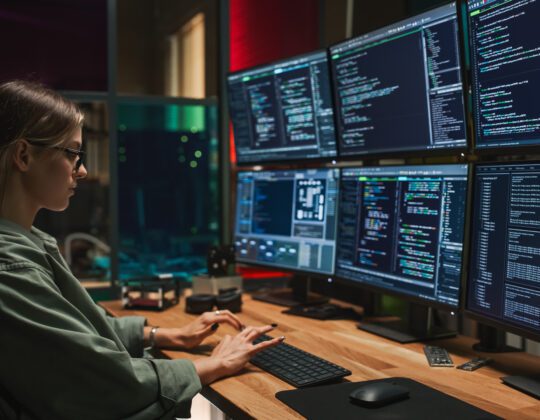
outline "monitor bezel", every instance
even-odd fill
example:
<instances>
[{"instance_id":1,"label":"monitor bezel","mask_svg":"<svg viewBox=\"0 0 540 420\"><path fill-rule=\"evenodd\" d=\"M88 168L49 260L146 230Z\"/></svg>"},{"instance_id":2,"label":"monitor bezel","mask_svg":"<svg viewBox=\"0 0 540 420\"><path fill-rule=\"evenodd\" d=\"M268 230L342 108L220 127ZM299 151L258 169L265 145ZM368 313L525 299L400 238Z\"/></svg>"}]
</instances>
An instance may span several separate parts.
<instances>
[{"instance_id":1,"label":"monitor bezel","mask_svg":"<svg viewBox=\"0 0 540 420\"><path fill-rule=\"evenodd\" d=\"M462 302L463 285L465 277L466 257L467 256L465 247L467 238L467 224L469 220L471 169L470 163L464 162L460 163L413 164L393 165L385 165L381 167L388 168L395 168L407 166L426 167L424 166L444 166L448 165L467 166L467 189L465 209L463 247L461 265L460 282L459 280L460 289L458 293L458 302L455 306L450 304L424 298L398 290L385 288L381 286L374 285L361 280L355 280L337 274L338 257L337 251L339 236L339 231L337 229L336 246L336 258L334 266L334 280L343 284L350 286L364 289L373 292L396 297L412 303L424 305L438 309L454 312L458 312L461 308ZM346 169L356 169L380 167L380 166L349 166L340 170ZM341 201L338 201L338 208L341 209ZM344 180L340 172L340 183ZM340 185L340 200L342 190ZM337 227L339 229L339 215Z\"/></svg>"},{"instance_id":2,"label":"monitor bezel","mask_svg":"<svg viewBox=\"0 0 540 420\"><path fill-rule=\"evenodd\" d=\"M331 44L327 49L328 61L333 99L337 154L338 159L366 159L389 158L395 157L398 152L400 154L400 158L415 157L420 153L425 157L447 156L471 151L471 145L470 130L468 121L468 110L467 97L468 83L464 61L465 55L463 43L463 30L459 8L460 0L455 0L424 9L419 12L410 14L404 17L356 36ZM334 73L332 63L331 52L332 48L339 46L358 38L402 22L431 11L451 5L454 2L455 8L458 26L458 53L460 61L460 73L462 80L463 110L464 115L465 141L465 145L454 147L426 149L427 148L380 150L372 152L343 154L341 143L342 143L341 134L338 127L338 121L340 109L338 103L338 99Z\"/></svg>"},{"instance_id":3,"label":"monitor bezel","mask_svg":"<svg viewBox=\"0 0 540 420\"><path fill-rule=\"evenodd\" d=\"M470 221L470 231L468 255L467 254L468 265L466 274L467 278L466 284L462 288L462 312L466 317L490 326L540 342L540 330L536 333L522 327L516 326L497 319L492 318L484 314L479 313L473 310L468 308L468 298L472 283L470 280L469 272L472 267L472 256L473 246L472 241L473 237L472 232L474 220L474 202L476 195L475 183L478 166L507 165L536 164L540 166L540 160L521 160L519 161L488 161L475 164L470 174L471 184L471 195L469 219Z\"/></svg>"},{"instance_id":4,"label":"monitor bezel","mask_svg":"<svg viewBox=\"0 0 540 420\"><path fill-rule=\"evenodd\" d=\"M234 124L229 111L229 118L231 126L231 130L234 141L234 148L236 159L235 165L240 168L248 167L257 165L268 164L270 165L284 163L304 162L308 164L326 163L335 160L339 157L337 132L336 121L336 109L332 87L329 51L327 48L319 48L319 49L304 53L290 56L276 60L269 61L264 63L238 70L227 72L225 76L226 81L227 99L227 106L230 111L229 78L231 76L238 75L244 72L257 70L262 68L281 64L291 60L306 58L312 55L323 54L326 56L326 63L328 72L330 93L332 103L333 119L335 138L335 153L333 156L305 157L292 156L288 157L284 151L284 155L278 158L264 159L258 159L247 161L240 161L238 158L238 153L236 140L234 136Z\"/></svg>"},{"instance_id":5,"label":"monitor bezel","mask_svg":"<svg viewBox=\"0 0 540 420\"><path fill-rule=\"evenodd\" d=\"M281 272L286 272L295 275L305 275L313 277L332 278L335 272L337 233L337 225L339 214L339 209L338 205L340 197L340 192L341 170L335 166L325 167L327 166L301 167L299 168L265 168L258 170L249 169L245 170L240 170L236 172L234 209L232 213L234 215L231 232L231 243L234 244L236 236L236 217L237 211L236 206L238 183L238 174L243 173L266 172L289 172L293 171L296 172L314 170L320 170L337 171L338 192L336 198L336 214L335 218L336 222L334 229L336 238L334 240L334 247L333 270L329 273L298 268L287 266L282 266L249 260L236 257L236 262L245 265L255 267L275 270Z\"/></svg>"}]
</instances>

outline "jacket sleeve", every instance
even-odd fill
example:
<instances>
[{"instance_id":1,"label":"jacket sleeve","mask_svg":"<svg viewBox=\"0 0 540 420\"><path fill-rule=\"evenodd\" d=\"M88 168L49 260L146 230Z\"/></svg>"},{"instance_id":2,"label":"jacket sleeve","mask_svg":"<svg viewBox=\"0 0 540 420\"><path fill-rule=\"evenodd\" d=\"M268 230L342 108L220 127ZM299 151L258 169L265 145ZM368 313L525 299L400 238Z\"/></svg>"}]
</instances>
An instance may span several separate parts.
<instances>
[{"instance_id":1,"label":"jacket sleeve","mask_svg":"<svg viewBox=\"0 0 540 420\"><path fill-rule=\"evenodd\" d=\"M111 327L119 337L129 353L133 357L143 357L143 329L146 324L146 319L141 316L127 316L116 318L109 316L103 308L97 306L97 308L103 315Z\"/></svg>"},{"instance_id":2,"label":"jacket sleeve","mask_svg":"<svg viewBox=\"0 0 540 420\"><path fill-rule=\"evenodd\" d=\"M107 334L107 321L103 320L103 327L89 321L82 311L63 297L59 290L51 286L50 274L38 266L25 266L15 263L12 267L5 267L0 273L0 339L3 356L0 365L0 382L18 403L37 418L74 419L137 419L171 418L175 416L188 417L193 396L200 391L201 385L193 363L187 360L150 360L131 357L119 343L113 333ZM127 329L139 329L142 325L140 319L132 324ZM134 340L135 333L127 332L128 343Z\"/></svg>"}]
</instances>

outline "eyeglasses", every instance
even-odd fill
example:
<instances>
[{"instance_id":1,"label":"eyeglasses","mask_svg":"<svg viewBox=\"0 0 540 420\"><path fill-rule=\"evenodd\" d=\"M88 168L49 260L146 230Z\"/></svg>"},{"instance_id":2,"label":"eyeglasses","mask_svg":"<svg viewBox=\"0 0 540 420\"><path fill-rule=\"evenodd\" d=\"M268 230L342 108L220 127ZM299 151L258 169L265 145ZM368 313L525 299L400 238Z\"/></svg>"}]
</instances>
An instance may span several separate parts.
<instances>
[{"instance_id":1,"label":"eyeglasses","mask_svg":"<svg viewBox=\"0 0 540 420\"><path fill-rule=\"evenodd\" d=\"M37 142L27 140L28 143L34 146L43 147L59 150L65 152L69 156L76 156L77 158L74 167L73 172L77 173L83 163L83 158L85 153L84 151L75 149L58 146L51 146Z\"/></svg>"}]
</instances>

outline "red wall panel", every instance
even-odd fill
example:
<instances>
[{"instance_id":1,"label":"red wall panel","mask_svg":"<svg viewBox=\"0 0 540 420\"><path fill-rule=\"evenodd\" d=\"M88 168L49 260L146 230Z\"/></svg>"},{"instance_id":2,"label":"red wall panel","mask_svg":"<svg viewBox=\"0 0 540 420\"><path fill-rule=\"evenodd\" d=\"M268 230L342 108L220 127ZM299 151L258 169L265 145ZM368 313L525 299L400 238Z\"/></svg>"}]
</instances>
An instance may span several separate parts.
<instances>
[{"instance_id":1,"label":"red wall panel","mask_svg":"<svg viewBox=\"0 0 540 420\"><path fill-rule=\"evenodd\" d=\"M319 13L317 0L230 0L230 70L234 71L294 55L319 49Z\"/></svg>"}]
</instances>

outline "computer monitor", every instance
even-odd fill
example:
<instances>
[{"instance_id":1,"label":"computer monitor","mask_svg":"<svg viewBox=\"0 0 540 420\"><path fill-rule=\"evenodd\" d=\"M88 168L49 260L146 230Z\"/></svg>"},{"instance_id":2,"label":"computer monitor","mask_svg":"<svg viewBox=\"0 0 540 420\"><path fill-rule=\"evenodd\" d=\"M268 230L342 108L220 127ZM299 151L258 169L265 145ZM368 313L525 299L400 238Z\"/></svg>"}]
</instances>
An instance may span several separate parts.
<instances>
[{"instance_id":1,"label":"computer monitor","mask_svg":"<svg viewBox=\"0 0 540 420\"><path fill-rule=\"evenodd\" d=\"M325 158L335 157L337 153L332 99L327 55L327 51L323 50L261 66L232 73L227 76L230 115L232 120L237 164L253 164L272 161Z\"/></svg>"},{"instance_id":2,"label":"computer monitor","mask_svg":"<svg viewBox=\"0 0 540 420\"><path fill-rule=\"evenodd\" d=\"M401 151L440 150L458 149L467 147L462 78L461 71L456 3L451 3L330 47L330 59L336 107L336 126L338 134L340 156L378 154Z\"/></svg>"},{"instance_id":3,"label":"computer monitor","mask_svg":"<svg viewBox=\"0 0 540 420\"><path fill-rule=\"evenodd\" d=\"M477 165L475 169L470 269L466 291L466 313L479 321L535 340L540 342L540 163L498 163ZM536 379L536 397L540 399L540 378ZM524 381L521 377L514 386L518 387Z\"/></svg>"},{"instance_id":4,"label":"computer monitor","mask_svg":"<svg viewBox=\"0 0 540 420\"><path fill-rule=\"evenodd\" d=\"M316 169L250 171L238 172L234 238L237 262L264 266L299 273L306 273L318 275L332 275L334 271L337 204L339 181L339 169Z\"/></svg>"},{"instance_id":5,"label":"computer monitor","mask_svg":"<svg viewBox=\"0 0 540 420\"><path fill-rule=\"evenodd\" d=\"M464 164L442 165L360 167L342 169L336 254L336 277L347 280L353 284L387 294L394 294L415 303L455 310L459 304L468 178L468 166ZM413 341L448 334L432 331L425 331L410 325L363 323L360 328L403 342Z\"/></svg>"},{"instance_id":6,"label":"computer monitor","mask_svg":"<svg viewBox=\"0 0 540 420\"><path fill-rule=\"evenodd\" d=\"M508 148L540 146L540 70L540 38L531 34L536 32L540 15L540 3L533 1L509 0L469 0L467 4L468 8L470 35L471 73L474 126L477 150L485 150L501 152Z\"/></svg>"}]
</instances>

